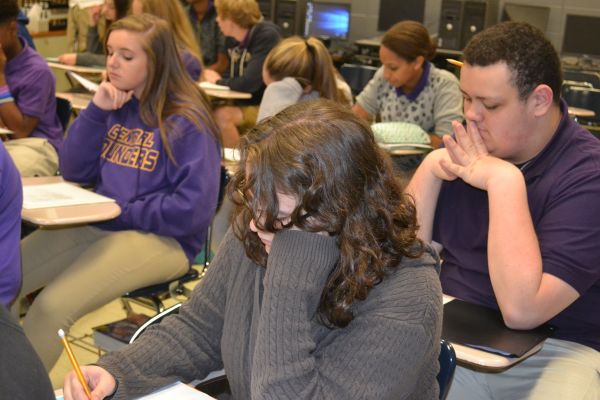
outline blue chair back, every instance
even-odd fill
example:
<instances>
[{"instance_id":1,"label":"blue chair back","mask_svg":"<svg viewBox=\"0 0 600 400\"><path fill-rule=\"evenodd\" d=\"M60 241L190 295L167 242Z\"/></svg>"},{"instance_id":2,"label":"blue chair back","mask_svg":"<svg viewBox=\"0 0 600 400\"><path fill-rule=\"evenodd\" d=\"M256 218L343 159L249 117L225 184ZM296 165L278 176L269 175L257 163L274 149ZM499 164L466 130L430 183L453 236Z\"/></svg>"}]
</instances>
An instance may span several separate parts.
<instances>
[{"instance_id":1,"label":"blue chair back","mask_svg":"<svg viewBox=\"0 0 600 400\"><path fill-rule=\"evenodd\" d=\"M456 366L456 355L451 343L443 339L440 341L441 349L439 356L440 369L437 378L439 386L439 396L440 400L444 400L448 393L454 374Z\"/></svg>"}]
</instances>

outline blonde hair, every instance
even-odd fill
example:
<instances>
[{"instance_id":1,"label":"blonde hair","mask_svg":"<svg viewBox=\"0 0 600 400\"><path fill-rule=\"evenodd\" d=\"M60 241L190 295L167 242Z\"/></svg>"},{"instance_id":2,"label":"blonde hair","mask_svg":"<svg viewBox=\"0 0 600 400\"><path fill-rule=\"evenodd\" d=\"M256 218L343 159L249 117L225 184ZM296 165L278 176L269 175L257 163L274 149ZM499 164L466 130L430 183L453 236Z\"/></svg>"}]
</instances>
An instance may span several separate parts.
<instances>
[{"instance_id":1,"label":"blonde hair","mask_svg":"<svg viewBox=\"0 0 600 400\"><path fill-rule=\"evenodd\" d=\"M205 94L191 78L185 69L179 55L175 39L166 21L150 14L128 16L115 22L108 28L107 41L113 31L122 30L140 34L141 45L148 58L147 67L147 75L144 88L139 99L139 106L140 118L146 125L159 128L161 140L168 156L176 164L168 138L178 131L166 120L171 116L182 116L194 124L200 129L207 129L217 142L221 142L219 131L213 118L210 103Z\"/></svg>"},{"instance_id":2,"label":"blonde hair","mask_svg":"<svg viewBox=\"0 0 600 400\"><path fill-rule=\"evenodd\" d=\"M139 0L142 5L142 11L156 16L165 20L168 24L174 35L179 46L184 48L190 52L202 65L202 53L195 37L193 29L184 9L179 0Z\"/></svg>"},{"instance_id":3,"label":"blonde hair","mask_svg":"<svg viewBox=\"0 0 600 400\"><path fill-rule=\"evenodd\" d=\"M220 19L229 19L244 29L249 29L262 20L262 15L256 0L215 0L214 4Z\"/></svg>"},{"instance_id":4,"label":"blonde hair","mask_svg":"<svg viewBox=\"0 0 600 400\"><path fill-rule=\"evenodd\" d=\"M306 40L296 35L283 40L270 51L265 60L264 67L272 79L277 81L289 77L295 78L303 87L310 85L312 89L319 92L320 97L330 99L339 102L346 102L345 97L336 85L336 74L332 59L327 49L321 41L311 36Z\"/></svg>"}]
</instances>

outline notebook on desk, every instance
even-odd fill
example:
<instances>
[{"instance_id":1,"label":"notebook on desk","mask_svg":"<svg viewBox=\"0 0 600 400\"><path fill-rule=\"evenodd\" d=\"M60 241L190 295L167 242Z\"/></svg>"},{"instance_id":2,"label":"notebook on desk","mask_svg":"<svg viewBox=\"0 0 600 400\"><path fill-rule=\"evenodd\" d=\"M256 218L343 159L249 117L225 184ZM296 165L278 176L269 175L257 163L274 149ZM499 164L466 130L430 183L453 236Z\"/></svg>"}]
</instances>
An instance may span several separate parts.
<instances>
[{"instance_id":1,"label":"notebook on desk","mask_svg":"<svg viewBox=\"0 0 600 400\"><path fill-rule=\"evenodd\" d=\"M444 311L442 338L452 342L508 357L520 357L553 334L555 329L547 323L535 329L523 331L511 329L505 326L500 311L469 303L456 299L444 304Z\"/></svg>"}]
</instances>

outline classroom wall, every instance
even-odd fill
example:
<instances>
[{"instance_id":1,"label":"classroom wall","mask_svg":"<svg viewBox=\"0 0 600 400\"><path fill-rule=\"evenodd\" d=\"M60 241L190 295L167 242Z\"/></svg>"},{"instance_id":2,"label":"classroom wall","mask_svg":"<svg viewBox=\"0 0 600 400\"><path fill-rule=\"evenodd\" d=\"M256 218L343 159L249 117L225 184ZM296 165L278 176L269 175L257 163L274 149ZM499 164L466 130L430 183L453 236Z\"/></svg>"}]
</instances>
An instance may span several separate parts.
<instances>
[{"instance_id":1,"label":"classroom wall","mask_svg":"<svg viewBox=\"0 0 600 400\"><path fill-rule=\"evenodd\" d=\"M551 11L547 31L547 35L559 52L561 48L566 14L576 14L594 16L600 16L600 0L500 0L498 16L500 17L503 5L507 2L511 3L550 7ZM373 0L369 1L361 0L327 0L331 2L345 3L350 2L352 6L352 12L350 36L350 41L366 38L370 38L383 34L377 31L377 24L379 9L379 1ZM424 23L431 33L437 34L442 0L425 0L425 19Z\"/></svg>"}]
</instances>

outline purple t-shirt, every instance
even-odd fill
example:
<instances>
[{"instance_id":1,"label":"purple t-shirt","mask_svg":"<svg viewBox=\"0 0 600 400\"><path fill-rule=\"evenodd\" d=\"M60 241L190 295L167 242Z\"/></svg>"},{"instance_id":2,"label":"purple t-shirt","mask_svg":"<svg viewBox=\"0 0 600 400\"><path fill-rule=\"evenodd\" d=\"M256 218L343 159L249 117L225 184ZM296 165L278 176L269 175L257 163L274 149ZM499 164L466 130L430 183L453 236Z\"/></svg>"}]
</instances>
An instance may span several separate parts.
<instances>
[{"instance_id":1,"label":"purple t-shirt","mask_svg":"<svg viewBox=\"0 0 600 400\"><path fill-rule=\"evenodd\" d=\"M527 187L528 201L533 223L540 245L544 272L554 275L572 286L581 295L576 301L548 322L558 328L554 337L583 344L600 351L600 213L597 208L600 203L600 141L567 116L566 104L561 102L563 116L557 131L544 150L522 168ZM498 308L488 273L487 246L489 214L487 193L458 180L443 183L438 201L432 239L444 245L441 278L444 292L470 302Z\"/></svg>"},{"instance_id":2,"label":"purple t-shirt","mask_svg":"<svg viewBox=\"0 0 600 400\"><path fill-rule=\"evenodd\" d=\"M22 39L20 38L23 48L21 52L8 62L5 68L6 79L17 106L23 114L32 117L39 118L39 122L32 132L30 137L46 138L59 152L61 147L63 135L63 129L58 118L56 110L55 83L55 78L46 61Z\"/></svg>"},{"instance_id":3,"label":"purple t-shirt","mask_svg":"<svg viewBox=\"0 0 600 400\"><path fill-rule=\"evenodd\" d=\"M10 156L0 141L0 305L8 306L19 291L21 280L20 247L21 223L22 195L22 188L20 176Z\"/></svg>"},{"instance_id":4,"label":"purple t-shirt","mask_svg":"<svg viewBox=\"0 0 600 400\"><path fill-rule=\"evenodd\" d=\"M95 184L95 191L116 200L122 210L121 215L114 220L98 225L101 229L114 230L139 230L177 239L191 263L205 241L207 230L215 213L220 181L220 147L207 129L201 129L181 116L168 117L169 141L176 164L169 160L158 129L148 126L139 118L139 102L135 97L118 110L105 112L92 102L71 125L64 145L60 160L60 169L66 180Z\"/></svg>"}]
</instances>

